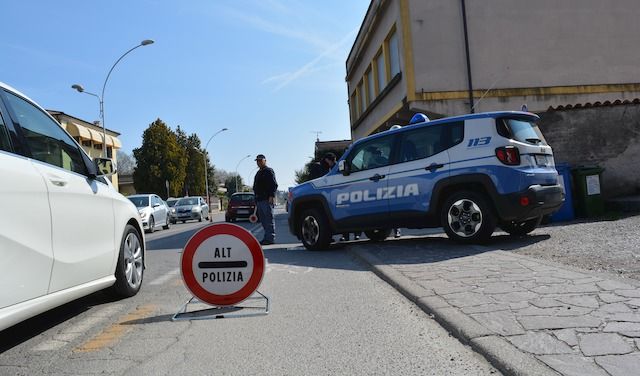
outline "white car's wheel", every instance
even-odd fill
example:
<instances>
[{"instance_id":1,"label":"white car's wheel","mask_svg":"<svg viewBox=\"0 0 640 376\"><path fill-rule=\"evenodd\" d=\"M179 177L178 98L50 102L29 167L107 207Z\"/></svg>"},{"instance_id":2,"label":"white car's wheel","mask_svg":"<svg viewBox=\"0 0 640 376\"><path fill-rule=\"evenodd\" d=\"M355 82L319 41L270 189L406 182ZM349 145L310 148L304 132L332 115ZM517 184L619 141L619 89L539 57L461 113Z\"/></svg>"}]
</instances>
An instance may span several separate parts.
<instances>
[{"instance_id":1,"label":"white car's wheel","mask_svg":"<svg viewBox=\"0 0 640 376\"><path fill-rule=\"evenodd\" d=\"M111 288L111 292L115 295L122 297L129 297L137 294L141 287L144 271L144 253L141 236L134 226L127 225L125 229L115 273L116 281Z\"/></svg>"},{"instance_id":2,"label":"white car's wheel","mask_svg":"<svg viewBox=\"0 0 640 376\"><path fill-rule=\"evenodd\" d=\"M153 233L155 230L155 221L153 216L151 216L149 220L149 227L148 231L149 233Z\"/></svg>"}]
</instances>

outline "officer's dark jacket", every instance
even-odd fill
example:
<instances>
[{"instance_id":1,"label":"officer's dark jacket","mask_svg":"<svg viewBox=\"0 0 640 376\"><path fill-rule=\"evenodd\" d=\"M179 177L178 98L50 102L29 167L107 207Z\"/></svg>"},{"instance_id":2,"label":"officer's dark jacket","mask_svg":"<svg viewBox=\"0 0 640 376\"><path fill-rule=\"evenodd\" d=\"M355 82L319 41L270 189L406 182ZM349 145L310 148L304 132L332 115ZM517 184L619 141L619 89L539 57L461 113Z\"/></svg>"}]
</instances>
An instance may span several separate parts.
<instances>
[{"instance_id":1,"label":"officer's dark jacket","mask_svg":"<svg viewBox=\"0 0 640 376\"><path fill-rule=\"evenodd\" d=\"M261 201L266 200L270 197L275 197L276 190L278 186L273 169L268 167L264 167L257 172L254 179L253 189L256 196L256 201Z\"/></svg>"},{"instance_id":2,"label":"officer's dark jacket","mask_svg":"<svg viewBox=\"0 0 640 376\"><path fill-rule=\"evenodd\" d=\"M316 163L311 164L309 168L309 174L310 180L312 180L321 177L325 175L330 171L329 166L325 164L320 162L316 162Z\"/></svg>"}]
</instances>

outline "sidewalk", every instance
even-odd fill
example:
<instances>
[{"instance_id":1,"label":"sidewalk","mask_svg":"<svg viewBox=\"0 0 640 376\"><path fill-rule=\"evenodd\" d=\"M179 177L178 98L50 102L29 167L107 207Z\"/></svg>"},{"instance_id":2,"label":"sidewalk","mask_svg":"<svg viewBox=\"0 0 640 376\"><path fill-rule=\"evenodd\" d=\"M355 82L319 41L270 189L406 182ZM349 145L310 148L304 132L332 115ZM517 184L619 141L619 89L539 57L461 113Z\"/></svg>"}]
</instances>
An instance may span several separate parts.
<instances>
[{"instance_id":1,"label":"sidewalk","mask_svg":"<svg viewBox=\"0 0 640 376\"><path fill-rule=\"evenodd\" d=\"M493 365L507 375L640 375L640 283L633 281L623 283L607 275L592 273L498 249L479 246L461 246L438 236L420 239L354 244L347 249L371 266L374 271L435 319L459 339L487 358Z\"/></svg>"}]
</instances>

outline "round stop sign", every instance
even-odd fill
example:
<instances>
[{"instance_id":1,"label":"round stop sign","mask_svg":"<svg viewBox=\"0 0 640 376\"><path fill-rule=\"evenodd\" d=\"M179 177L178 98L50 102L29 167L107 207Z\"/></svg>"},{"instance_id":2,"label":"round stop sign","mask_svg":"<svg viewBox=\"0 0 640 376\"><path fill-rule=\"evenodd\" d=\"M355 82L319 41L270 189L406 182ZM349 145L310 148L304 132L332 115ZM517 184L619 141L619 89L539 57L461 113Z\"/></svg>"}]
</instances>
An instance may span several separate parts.
<instances>
[{"instance_id":1,"label":"round stop sign","mask_svg":"<svg viewBox=\"0 0 640 376\"><path fill-rule=\"evenodd\" d=\"M189 291L197 298L203 302L218 306L230 306L241 302L251 296L259 286L263 277L265 264L262 249L256 238L250 232L239 226L231 224L224 223L207 226L195 233L187 243L182 253L181 264L182 277Z\"/></svg>"}]
</instances>

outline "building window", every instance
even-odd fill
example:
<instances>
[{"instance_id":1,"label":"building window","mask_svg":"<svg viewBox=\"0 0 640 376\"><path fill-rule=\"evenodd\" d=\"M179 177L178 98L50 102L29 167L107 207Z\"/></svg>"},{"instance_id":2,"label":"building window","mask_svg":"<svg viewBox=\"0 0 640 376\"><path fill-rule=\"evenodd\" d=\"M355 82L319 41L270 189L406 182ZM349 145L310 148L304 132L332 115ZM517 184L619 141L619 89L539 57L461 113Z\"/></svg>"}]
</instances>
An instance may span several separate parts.
<instances>
[{"instance_id":1,"label":"building window","mask_svg":"<svg viewBox=\"0 0 640 376\"><path fill-rule=\"evenodd\" d=\"M389 60L390 66L390 71L391 77L393 77L400 72L400 63L399 56L398 39L397 34L394 30L391 35L388 39Z\"/></svg>"},{"instance_id":2,"label":"building window","mask_svg":"<svg viewBox=\"0 0 640 376\"><path fill-rule=\"evenodd\" d=\"M113 158L113 152L112 147L107 147L107 158Z\"/></svg>"},{"instance_id":3,"label":"building window","mask_svg":"<svg viewBox=\"0 0 640 376\"><path fill-rule=\"evenodd\" d=\"M91 141L89 140L82 140L82 146L91 147Z\"/></svg>"},{"instance_id":4,"label":"building window","mask_svg":"<svg viewBox=\"0 0 640 376\"><path fill-rule=\"evenodd\" d=\"M375 58L375 62L377 82L377 94L381 93L386 85L386 71L384 59L384 55L381 50Z\"/></svg>"},{"instance_id":5,"label":"building window","mask_svg":"<svg viewBox=\"0 0 640 376\"><path fill-rule=\"evenodd\" d=\"M360 98L359 105L360 103L360 109L359 113L362 114L366 108L366 93L363 89L363 81L359 81L361 82L358 85L358 90Z\"/></svg>"},{"instance_id":6,"label":"building window","mask_svg":"<svg viewBox=\"0 0 640 376\"><path fill-rule=\"evenodd\" d=\"M375 91L374 75L371 68L371 67L370 67L366 73L367 81L368 104L369 104L376 98Z\"/></svg>"},{"instance_id":7,"label":"building window","mask_svg":"<svg viewBox=\"0 0 640 376\"><path fill-rule=\"evenodd\" d=\"M102 144L94 144L93 147L94 149L98 150L102 150Z\"/></svg>"},{"instance_id":8,"label":"building window","mask_svg":"<svg viewBox=\"0 0 640 376\"><path fill-rule=\"evenodd\" d=\"M351 118L354 123L357 118L357 104L355 91L351 96L350 100L350 104Z\"/></svg>"}]
</instances>

